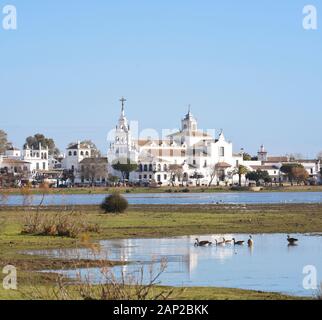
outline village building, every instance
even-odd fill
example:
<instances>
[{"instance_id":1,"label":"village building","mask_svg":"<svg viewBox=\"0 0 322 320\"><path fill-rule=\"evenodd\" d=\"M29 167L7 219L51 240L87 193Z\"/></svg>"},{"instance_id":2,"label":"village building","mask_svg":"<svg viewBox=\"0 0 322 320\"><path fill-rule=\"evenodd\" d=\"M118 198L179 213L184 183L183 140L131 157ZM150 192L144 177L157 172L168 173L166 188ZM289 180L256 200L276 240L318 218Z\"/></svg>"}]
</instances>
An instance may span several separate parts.
<instances>
[{"instance_id":1,"label":"village building","mask_svg":"<svg viewBox=\"0 0 322 320\"><path fill-rule=\"evenodd\" d=\"M226 140L223 131L219 134L218 138L214 138L209 134L198 129L198 124L190 109L181 122L181 130L173 134L167 136L165 139L155 140L148 138L144 140L136 140L132 138L131 131L125 113L124 105L125 99L121 99L122 104L121 115L115 131L114 141L110 145L108 153L109 171L114 175L121 177L119 172L113 169L113 163L122 159L130 159L138 164L138 170L130 174L129 179L132 182L145 184L150 183L154 183L160 185L182 184L191 185L205 185L232 184L238 182L238 178L233 174L237 167L244 162L241 154L233 154L233 146L231 142Z\"/></svg>"},{"instance_id":2,"label":"village building","mask_svg":"<svg viewBox=\"0 0 322 320\"><path fill-rule=\"evenodd\" d=\"M91 156L91 147L89 144L78 142L76 143L71 145L67 148L65 157L62 161L62 167L64 170L68 170L74 172L75 174L76 175L79 168L79 164L83 159L92 157Z\"/></svg>"},{"instance_id":3,"label":"village building","mask_svg":"<svg viewBox=\"0 0 322 320\"><path fill-rule=\"evenodd\" d=\"M37 149L31 148L28 145L24 148L22 156L22 160L30 163L30 173L34 173L42 171L48 171L49 167L49 161L48 163L49 155L49 151L48 147L44 148L39 142L39 146Z\"/></svg>"}]
</instances>

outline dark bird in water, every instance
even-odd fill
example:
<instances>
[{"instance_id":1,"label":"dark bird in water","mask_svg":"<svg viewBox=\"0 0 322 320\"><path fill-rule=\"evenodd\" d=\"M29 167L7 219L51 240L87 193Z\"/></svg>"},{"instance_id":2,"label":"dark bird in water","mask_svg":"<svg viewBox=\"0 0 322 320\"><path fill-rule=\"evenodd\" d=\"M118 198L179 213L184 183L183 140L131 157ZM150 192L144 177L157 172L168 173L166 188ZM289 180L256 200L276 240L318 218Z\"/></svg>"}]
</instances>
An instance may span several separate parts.
<instances>
[{"instance_id":1,"label":"dark bird in water","mask_svg":"<svg viewBox=\"0 0 322 320\"><path fill-rule=\"evenodd\" d=\"M290 235L288 235L287 238L288 243L291 245L295 245L298 241L298 239L290 237Z\"/></svg>"},{"instance_id":2,"label":"dark bird in water","mask_svg":"<svg viewBox=\"0 0 322 320\"><path fill-rule=\"evenodd\" d=\"M236 241L234 237L232 240L233 240L234 245L244 245L245 241Z\"/></svg>"},{"instance_id":3,"label":"dark bird in water","mask_svg":"<svg viewBox=\"0 0 322 320\"><path fill-rule=\"evenodd\" d=\"M249 247L251 247L255 244L254 243L252 236L250 234L250 237L247 243Z\"/></svg>"},{"instance_id":4,"label":"dark bird in water","mask_svg":"<svg viewBox=\"0 0 322 320\"><path fill-rule=\"evenodd\" d=\"M200 247L204 246L208 246L212 245L212 242L208 241L200 241L198 240L200 239L196 238L195 246L202 246Z\"/></svg>"}]
</instances>

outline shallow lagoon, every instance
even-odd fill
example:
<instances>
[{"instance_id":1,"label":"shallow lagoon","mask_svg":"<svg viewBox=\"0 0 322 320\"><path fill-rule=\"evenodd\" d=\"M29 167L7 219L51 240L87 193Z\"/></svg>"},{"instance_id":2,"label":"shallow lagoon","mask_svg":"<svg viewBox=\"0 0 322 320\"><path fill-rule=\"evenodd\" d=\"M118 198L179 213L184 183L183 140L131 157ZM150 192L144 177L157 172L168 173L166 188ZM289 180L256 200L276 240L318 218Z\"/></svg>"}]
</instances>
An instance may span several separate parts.
<instances>
[{"instance_id":1,"label":"shallow lagoon","mask_svg":"<svg viewBox=\"0 0 322 320\"><path fill-rule=\"evenodd\" d=\"M101 241L101 251L95 253L87 249L71 249L29 252L29 254L37 254L68 259L76 258L87 259L105 259L130 262L129 265L113 267L113 274L119 277L122 272L128 275L138 272L144 264L146 276L149 276L149 270L152 263L156 272L164 258L167 262L167 268L160 278L161 285L178 286L202 286L236 288L283 293L300 296L312 296L317 292L304 289L303 284L304 277L303 270L305 266L311 265L316 268L319 284L322 280L322 237L318 235L295 235L299 240L299 244L295 246L288 246L285 234L254 235L255 246L251 249L246 246L238 246L228 245L221 247L194 247L195 236L157 239L130 239ZM96 268L76 270L62 270L61 273L73 278L80 276L84 279L89 277L92 283L101 283L104 278L100 269ZM247 235L224 235L227 240L235 236L237 240L248 240ZM199 238L209 240L221 239L223 235L210 235Z\"/></svg>"},{"instance_id":2,"label":"shallow lagoon","mask_svg":"<svg viewBox=\"0 0 322 320\"><path fill-rule=\"evenodd\" d=\"M231 204L276 204L289 203L293 204L300 203L322 203L322 192L262 192L258 193L254 192L231 192L229 193L177 193L133 194L128 194L124 195L128 200L130 204L172 205L187 204L214 204L218 203ZM87 194L77 195L70 194L66 195L46 195L43 205L97 205L101 203L105 196L101 194ZM4 204L11 206L20 206L25 204L32 205L38 205L41 201L42 195L36 195L26 200L25 198L19 195L12 195L7 197Z\"/></svg>"}]
</instances>

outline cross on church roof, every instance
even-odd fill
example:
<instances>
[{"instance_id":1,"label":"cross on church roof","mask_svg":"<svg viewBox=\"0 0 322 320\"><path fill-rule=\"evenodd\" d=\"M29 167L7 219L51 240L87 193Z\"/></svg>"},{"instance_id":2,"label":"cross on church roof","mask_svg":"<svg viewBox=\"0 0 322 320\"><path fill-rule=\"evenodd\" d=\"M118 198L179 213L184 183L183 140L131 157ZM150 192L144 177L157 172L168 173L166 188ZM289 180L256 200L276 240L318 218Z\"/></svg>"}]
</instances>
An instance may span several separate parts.
<instances>
[{"instance_id":1,"label":"cross on church roof","mask_svg":"<svg viewBox=\"0 0 322 320\"><path fill-rule=\"evenodd\" d=\"M122 104L122 109L124 109L124 105L127 100L123 97L120 99L120 101Z\"/></svg>"},{"instance_id":2,"label":"cross on church roof","mask_svg":"<svg viewBox=\"0 0 322 320\"><path fill-rule=\"evenodd\" d=\"M125 110L124 105L125 107L125 102L127 101L123 96L120 100L121 104L122 102L121 116L124 117L125 115Z\"/></svg>"}]
</instances>

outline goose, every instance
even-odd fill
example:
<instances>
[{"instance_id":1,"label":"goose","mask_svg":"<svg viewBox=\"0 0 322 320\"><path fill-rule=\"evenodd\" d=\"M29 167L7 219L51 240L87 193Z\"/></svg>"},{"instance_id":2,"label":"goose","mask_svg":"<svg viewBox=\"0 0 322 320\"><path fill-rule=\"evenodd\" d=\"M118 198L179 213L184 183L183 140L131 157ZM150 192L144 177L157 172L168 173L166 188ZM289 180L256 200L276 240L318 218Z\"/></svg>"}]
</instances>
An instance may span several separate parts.
<instances>
[{"instance_id":1,"label":"goose","mask_svg":"<svg viewBox=\"0 0 322 320\"><path fill-rule=\"evenodd\" d=\"M216 240L215 239L216 245L216 246L220 246L225 245L225 240L221 242L219 242Z\"/></svg>"},{"instance_id":2,"label":"goose","mask_svg":"<svg viewBox=\"0 0 322 320\"><path fill-rule=\"evenodd\" d=\"M295 238L291 238L289 234L287 237L287 241L288 241L290 245L293 245L297 243L298 241L299 240Z\"/></svg>"},{"instance_id":3,"label":"goose","mask_svg":"<svg viewBox=\"0 0 322 320\"><path fill-rule=\"evenodd\" d=\"M213 242L207 241L199 241L199 240L198 238L194 239L196 240L195 246L208 246L206 245L210 246L212 243Z\"/></svg>"},{"instance_id":4,"label":"goose","mask_svg":"<svg viewBox=\"0 0 322 320\"><path fill-rule=\"evenodd\" d=\"M234 237L232 240L233 240L234 245L244 245L244 242L246 241L236 241Z\"/></svg>"},{"instance_id":5,"label":"goose","mask_svg":"<svg viewBox=\"0 0 322 320\"><path fill-rule=\"evenodd\" d=\"M255 244L254 243L252 236L250 234L250 237L247 243L249 247L251 247Z\"/></svg>"},{"instance_id":6,"label":"goose","mask_svg":"<svg viewBox=\"0 0 322 320\"><path fill-rule=\"evenodd\" d=\"M226 244L229 244L233 242L233 240L226 240L224 237L223 239Z\"/></svg>"}]
</instances>

